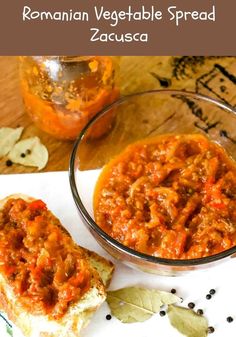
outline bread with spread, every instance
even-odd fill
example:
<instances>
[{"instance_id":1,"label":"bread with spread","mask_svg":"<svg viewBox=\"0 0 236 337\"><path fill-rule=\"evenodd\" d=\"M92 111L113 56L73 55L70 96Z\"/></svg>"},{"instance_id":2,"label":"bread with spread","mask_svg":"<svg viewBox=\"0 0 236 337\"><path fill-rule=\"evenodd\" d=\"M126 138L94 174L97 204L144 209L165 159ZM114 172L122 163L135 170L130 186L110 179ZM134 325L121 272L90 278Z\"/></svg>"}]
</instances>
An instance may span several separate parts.
<instances>
[{"instance_id":1,"label":"bread with spread","mask_svg":"<svg viewBox=\"0 0 236 337\"><path fill-rule=\"evenodd\" d=\"M88 322L92 314L106 299L106 288L110 281L113 270L113 264L94 253L83 248L74 243L70 235L55 216L48 210L45 202L23 195L11 195L0 202L0 309L6 312L8 316L20 329L26 337L74 337L79 336L81 330Z\"/></svg>"}]
</instances>

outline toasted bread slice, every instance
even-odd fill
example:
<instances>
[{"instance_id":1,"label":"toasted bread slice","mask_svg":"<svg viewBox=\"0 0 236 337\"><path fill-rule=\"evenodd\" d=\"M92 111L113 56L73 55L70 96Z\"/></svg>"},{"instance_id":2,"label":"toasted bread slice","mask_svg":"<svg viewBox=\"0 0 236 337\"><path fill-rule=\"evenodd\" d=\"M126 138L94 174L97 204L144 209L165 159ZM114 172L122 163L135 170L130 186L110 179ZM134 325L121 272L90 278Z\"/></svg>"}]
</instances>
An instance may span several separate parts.
<instances>
[{"instance_id":1,"label":"toasted bread slice","mask_svg":"<svg viewBox=\"0 0 236 337\"><path fill-rule=\"evenodd\" d=\"M77 303L70 304L69 308L62 318L55 320L45 315L35 315L25 311L19 303L12 289L7 282L3 275L0 274L0 308L7 313L10 320L17 326L18 326L26 337L78 337L82 328L87 325L92 315L96 310L106 299L106 288L109 284L114 268L113 264L95 253L81 247L86 259L89 263L91 270L92 276L90 289L84 294ZM2 209L7 201L12 198L16 199L20 198L28 202L35 200L36 199L20 194L14 194L0 201L0 210ZM63 226L61 226L64 231L69 235L70 235Z\"/></svg>"}]
</instances>

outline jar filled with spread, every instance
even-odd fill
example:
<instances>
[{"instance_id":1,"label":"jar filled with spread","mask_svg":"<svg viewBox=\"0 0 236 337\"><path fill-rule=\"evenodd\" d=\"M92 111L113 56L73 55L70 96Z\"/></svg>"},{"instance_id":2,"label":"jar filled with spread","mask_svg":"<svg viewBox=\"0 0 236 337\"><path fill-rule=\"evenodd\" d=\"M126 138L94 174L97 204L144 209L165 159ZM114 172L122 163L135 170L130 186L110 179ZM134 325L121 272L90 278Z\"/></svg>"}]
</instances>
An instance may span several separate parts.
<instances>
[{"instance_id":1,"label":"jar filled with spread","mask_svg":"<svg viewBox=\"0 0 236 337\"><path fill-rule=\"evenodd\" d=\"M22 93L26 111L39 128L59 139L72 140L76 138L87 123L95 114L118 98L119 94L117 83L117 75L119 58L104 56L31 56L24 56L20 58L20 81ZM110 115L105 118L101 119L94 129L90 137L100 137L108 131L112 124L113 116Z\"/></svg>"}]
</instances>

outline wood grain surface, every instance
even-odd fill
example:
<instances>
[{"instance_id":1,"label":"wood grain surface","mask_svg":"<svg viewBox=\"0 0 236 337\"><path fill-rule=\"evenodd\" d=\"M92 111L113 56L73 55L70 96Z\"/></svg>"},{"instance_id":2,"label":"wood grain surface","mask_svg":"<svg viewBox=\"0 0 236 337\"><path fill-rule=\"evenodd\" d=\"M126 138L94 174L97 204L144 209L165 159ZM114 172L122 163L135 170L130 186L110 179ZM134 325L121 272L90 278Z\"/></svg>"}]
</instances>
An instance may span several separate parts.
<instances>
[{"instance_id":1,"label":"wood grain surface","mask_svg":"<svg viewBox=\"0 0 236 337\"><path fill-rule=\"evenodd\" d=\"M214 97L234 106L236 106L236 57L167 57L151 56L139 57L135 56L129 57L121 56L120 73L120 86L122 95L145 90L170 88L197 91ZM59 171L68 169L70 154L73 146L73 142L60 141L48 135L36 127L25 113L19 88L18 61L17 57L0 57L0 127L5 126L24 126L23 139L32 136L38 136L48 149L49 153L49 161L46 167L43 171ZM18 173L37 172L36 169L14 164L10 167L5 166L7 158L0 159L0 173ZM125 123L129 123L128 117Z\"/></svg>"}]
</instances>

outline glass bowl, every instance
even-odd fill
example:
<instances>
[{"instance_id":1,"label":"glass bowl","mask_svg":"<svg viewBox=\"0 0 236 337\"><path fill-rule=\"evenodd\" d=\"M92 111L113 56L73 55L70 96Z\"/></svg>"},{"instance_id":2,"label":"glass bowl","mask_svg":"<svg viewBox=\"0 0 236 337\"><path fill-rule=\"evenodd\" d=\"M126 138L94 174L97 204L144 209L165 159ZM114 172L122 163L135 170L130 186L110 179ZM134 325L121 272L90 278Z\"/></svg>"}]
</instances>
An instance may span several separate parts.
<instances>
[{"instance_id":1,"label":"glass bowl","mask_svg":"<svg viewBox=\"0 0 236 337\"><path fill-rule=\"evenodd\" d=\"M129 95L123 97L97 114L87 125L83 130L75 143L71 157L69 174L71 188L74 200L85 224L99 244L112 256L130 266L143 271L157 274L174 276L194 270L204 269L236 256L236 246L212 256L188 260L176 260L156 257L137 252L119 243L104 232L96 223L93 216L93 193L96 182L101 169L109 160L118 154L129 144L140 139L168 133L187 134L199 133L205 135L225 148L232 157L236 160L236 109L208 97L191 92L168 90L156 90ZM102 118L111 113L115 116L115 122L109 133L98 139L92 137L93 131Z\"/></svg>"}]
</instances>

